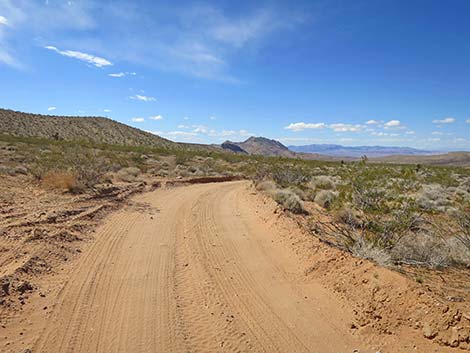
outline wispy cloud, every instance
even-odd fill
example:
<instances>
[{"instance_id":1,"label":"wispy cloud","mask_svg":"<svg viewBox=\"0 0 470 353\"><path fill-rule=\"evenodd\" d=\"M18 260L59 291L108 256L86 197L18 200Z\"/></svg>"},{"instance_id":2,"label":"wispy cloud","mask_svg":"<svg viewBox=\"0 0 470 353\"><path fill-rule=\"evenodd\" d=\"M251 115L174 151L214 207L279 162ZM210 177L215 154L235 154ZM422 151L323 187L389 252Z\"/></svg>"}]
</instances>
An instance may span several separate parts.
<instances>
[{"instance_id":1,"label":"wispy cloud","mask_svg":"<svg viewBox=\"0 0 470 353\"><path fill-rule=\"evenodd\" d=\"M447 117L449 118L441 119L442 120L436 119L432 121L432 122L436 124L450 124L455 122L456 120L456 119L452 117Z\"/></svg>"},{"instance_id":2,"label":"wispy cloud","mask_svg":"<svg viewBox=\"0 0 470 353\"><path fill-rule=\"evenodd\" d=\"M0 15L0 25L6 25L4 26L8 25L8 21L6 17L5 19L5 17Z\"/></svg>"},{"instance_id":3,"label":"wispy cloud","mask_svg":"<svg viewBox=\"0 0 470 353\"><path fill-rule=\"evenodd\" d=\"M366 123L366 125L376 125L380 123L379 121L375 120L368 120Z\"/></svg>"},{"instance_id":4,"label":"wispy cloud","mask_svg":"<svg viewBox=\"0 0 470 353\"><path fill-rule=\"evenodd\" d=\"M133 123L134 122L140 123L145 121L145 119L141 117L136 117L131 119Z\"/></svg>"},{"instance_id":5,"label":"wispy cloud","mask_svg":"<svg viewBox=\"0 0 470 353\"><path fill-rule=\"evenodd\" d=\"M47 46L44 48L53 51L63 56L77 59L85 62L99 68L113 65L111 62L104 58L85 53L79 51L69 50L62 51L57 48L53 46Z\"/></svg>"},{"instance_id":6,"label":"wispy cloud","mask_svg":"<svg viewBox=\"0 0 470 353\"><path fill-rule=\"evenodd\" d=\"M132 100L142 101L145 102L151 102L156 101L156 98L149 96L141 95L138 94L128 97Z\"/></svg>"},{"instance_id":7,"label":"wispy cloud","mask_svg":"<svg viewBox=\"0 0 470 353\"><path fill-rule=\"evenodd\" d=\"M465 122L468 124L470 124L470 119L467 119Z\"/></svg>"},{"instance_id":8,"label":"wispy cloud","mask_svg":"<svg viewBox=\"0 0 470 353\"><path fill-rule=\"evenodd\" d=\"M112 111L109 109L103 109L103 113L104 112L108 113Z\"/></svg>"},{"instance_id":9,"label":"wispy cloud","mask_svg":"<svg viewBox=\"0 0 470 353\"><path fill-rule=\"evenodd\" d=\"M51 111L55 111L57 108L55 106L51 106L46 109L50 112Z\"/></svg>"},{"instance_id":10,"label":"wispy cloud","mask_svg":"<svg viewBox=\"0 0 470 353\"><path fill-rule=\"evenodd\" d=\"M161 115L155 115L157 116L152 116L148 118L151 120L156 120L154 121L162 120L163 118L163 116Z\"/></svg>"},{"instance_id":11,"label":"wispy cloud","mask_svg":"<svg viewBox=\"0 0 470 353\"><path fill-rule=\"evenodd\" d=\"M14 50L6 50L6 41L0 42L0 60L13 66L22 56L16 51L20 47L25 48L32 43L21 38L36 38L38 43L47 44L41 41L46 40L50 43L57 43L57 47L73 47L72 55L100 67L107 66L110 60L97 61L93 58L108 58L121 62L125 61L153 67L166 71L173 71L196 77L234 83L238 83L244 81L230 74L231 63L249 50L250 55L256 55L274 34L291 30L306 22L307 16L293 5L288 7L277 4L259 6L254 10L238 13L226 11L221 6L198 2L192 5L176 2L170 7L155 3L155 11L143 11L138 2L122 1L105 2L98 0L70 1L47 1L13 0L0 0L0 11L7 25L21 29L8 34L8 40ZM95 29L99 29L104 41L96 36ZM124 77L125 72L116 72L114 77Z\"/></svg>"},{"instance_id":12,"label":"wispy cloud","mask_svg":"<svg viewBox=\"0 0 470 353\"><path fill-rule=\"evenodd\" d=\"M121 72L117 73L112 73L108 74L108 76L116 78L121 78L127 76L134 76L137 74L134 72Z\"/></svg>"}]
</instances>

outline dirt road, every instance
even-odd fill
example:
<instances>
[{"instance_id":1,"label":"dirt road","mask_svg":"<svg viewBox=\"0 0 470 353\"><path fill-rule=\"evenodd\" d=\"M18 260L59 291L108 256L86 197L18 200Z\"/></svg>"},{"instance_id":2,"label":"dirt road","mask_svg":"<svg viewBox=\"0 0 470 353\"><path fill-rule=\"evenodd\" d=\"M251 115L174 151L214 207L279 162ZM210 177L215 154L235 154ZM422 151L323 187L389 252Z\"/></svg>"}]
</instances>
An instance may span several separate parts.
<instances>
[{"instance_id":1,"label":"dirt road","mask_svg":"<svg viewBox=\"0 0 470 353\"><path fill-rule=\"evenodd\" d=\"M111 215L97 231L95 243L82 256L58 298L52 314L34 347L32 352L178 352L353 352L356 348L362 352L373 352L349 332L350 314L341 308L332 295L319 285L305 280L292 253L273 240L272 231L257 214L249 199L250 190L246 182L209 184L158 190L138 197L132 207Z\"/></svg>"}]
</instances>

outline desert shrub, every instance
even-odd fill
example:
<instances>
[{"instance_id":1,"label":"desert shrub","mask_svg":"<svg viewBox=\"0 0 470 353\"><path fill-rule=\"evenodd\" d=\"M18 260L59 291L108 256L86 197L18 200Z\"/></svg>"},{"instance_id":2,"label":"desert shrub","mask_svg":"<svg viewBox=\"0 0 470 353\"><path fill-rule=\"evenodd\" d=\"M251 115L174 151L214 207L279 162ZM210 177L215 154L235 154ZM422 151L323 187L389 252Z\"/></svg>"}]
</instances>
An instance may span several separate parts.
<instances>
[{"instance_id":1,"label":"desert shrub","mask_svg":"<svg viewBox=\"0 0 470 353\"><path fill-rule=\"evenodd\" d=\"M278 203L285 207L288 210L292 212L298 214L303 213L306 211L305 210L300 199L296 194L289 190L279 190L275 192L274 196L274 200Z\"/></svg>"},{"instance_id":2,"label":"desert shrub","mask_svg":"<svg viewBox=\"0 0 470 353\"><path fill-rule=\"evenodd\" d=\"M320 190L316 195L314 201L320 206L324 208L330 208L332 204L338 195L338 193L328 190Z\"/></svg>"},{"instance_id":3,"label":"desert shrub","mask_svg":"<svg viewBox=\"0 0 470 353\"><path fill-rule=\"evenodd\" d=\"M336 211L333 218L335 222L345 224L354 228L360 227L361 223L361 222L357 214L354 210L349 207L345 206L343 206L343 207Z\"/></svg>"},{"instance_id":4,"label":"desert shrub","mask_svg":"<svg viewBox=\"0 0 470 353\"><path fill-rule=\"evenodd\" d=\"M273 181L269 180L265 180L258 182L255 186L257 190L267 192L271 192L275 190L276 190L277 186L276 185Z\"/></svg>"},{"instance_id":5,"label":"desert shrub","mask_svg":"<svg viewBox=\"0 0 470 353\"><path fill-rule=\"evenodd\" d=\"M447 191L443 186L436 184L429 185L423 185L421 190L417 193L416 200L417 204L422 208L428 211L445 211L446 207L450 204Z\"/></svg>"},{"instance_id":6,"label":"desert shrub","mask_svg":"<svg viewBox=\"0 0 470 353\"><path fill-rule=\"evenodd\" d=\"M302 199L305 201L309 201L314 202L317 192L317 190L309 188L305 188L307 189L302 190L304 195Z\"/></svg>"},{"instance_id":7,"label":"desert shrub","mask_svg":"<svg viewBox=\"0 0 470 353\"><path fill-rule=\"evenodd\" d=\"M66 172L57 171L53 172L48 172L42 179L42 184L45 188L71 192L78 192L82 190L82 186L78 182L76 176L70 172Z\"/></svg>"},{"instance_id":8,"label":"desert shrub","mask_svg":"<svg viewBox=\"0 0 470 353\"><path fill-rule=\"evenodd\" d=\"M165 169L160 169L155 171L154 171L153 175L156 176L163 177L167 177L169 175L169 171Z\"/></svg>"},{"instance_id":9,"label":"desert shrub","mask_svg":"<svg viewBox=\"0 0 470 353\"><path fill-rule=\"evenodd\" d=\"M12 171L12 168L8 167L4 165L0 165L0 175L10 175Z\"/></svg>"},{"instance_id":10,"label":"desert shrub","mask_svg":"<svg viewBox=\"0 0 470 353\"><path fill-rule=\"evenodd\" d=\"M175 169L174 171L177 176L184 177L188 177L190 174L187 167L183 165L179 164L178 164Z\"/></svg>"},{"instance_id":11,"label":"desert shrub","mask_svg":"<svg viewBox=\"0 0 470 353\"><path fill-rule=\"evenodd\" d=\"M302 201L304 201L308 200L308 196L306 192L300 188L296 186L293 186L288 188L288 190L292 192L298 196Z\"/></svg>"},{"instance_id":12,"label":"desert shrub","mask_svg":"<svg viewBox=\"0 0 470 353\"><path fill-rule=\"evenodd\" d=\"M371 260L383 266L388 266L392 263L390 254L384 250L379 248L375 246L375 244L369 242L362 237L358 239L350 249L351 252L354 256L362 258Z\"/></svg>"},{"instance_id":13,"label":"desert shrub","mask_svg":"<svg viewBox=\"0 0 470 353\"><path fill-rule=\"evenodd\" d=\"M451 259L455 264L470 267L470 250L466 245L462 246L461 239L455 236L446 240L446 245L448 246Z\"/></svg>"},{"instance_id":14,"label":"desert shrub","mask_svg":"<svg viewBox=\"0 0 470 353\"><path fill-rule=\"evenodd\" d=\"M276 184L281 186L285 188L291 186L298 186L303 184L307 182L310 178L309 172L305 169L300 167L291 167L284 166L278 167L272 172L272 177Z\"/></svg>"},{"instance_id":15,"label":"desert shrub","mask_svg":"<svg viewBox=\"0 0 470 353\"><path fill-rule=\"evenodd\" d=\"M403 237L412 232L416 232L420 230L424 227L423 220L420 214L415 212L413 205L404 204L401 208L393 210L388 215L377 214L364 216L364 227L370 232L371 237L378 246L384 248L391 248Z\"/></svg>"},{"instance_id":16,"label":"desert shrub","mask_svg":"<svg viewBox=\"0 0 470 353\"><path fill-rule=\"evenodd\" d=\"M368 183L364 182L357 181L353 183L352 200L357 208L364 211L380 211L386 209L386 193L385 189L379 187L373 184Z\"/></svg>"},{"instance_id":17,"label":"desert shrub","mask_svg":"<svg viewBox=\"0 0 470 353\"><path fill-rule=\"evenodd\" d=\"M116 174L116 176L120 181L129 182L134 182L136 181L138 176L141 174L141 170L139 168L133 167L126 167L128 168L123 168L119 170Z\"/></svg>"},{"instance_id":18,"label":"desert shrub","mask_svg":"<svg viewBox=\"0 0 470 353\"><path fill-rule=\"evenodd\" d=\"M469 210L467 210L457 215L457 223L459 228L457 233L455 236L456 238L466 250L470 253L470 214Z\"/></svg>"},{"instance_id":19,"label":"desert shrub","mask_svg":"<svg viewBox=\"0 0 470 353\"><path fill-rule=\"evenodd\" d=\"M28 173L28 169L26 167L22 166L18 166L14 168L13 171L15 175L21 174L22 175L27 175Z\"/></svg>"},{"instance_id":20,"label":"desert shrub","mask_svg":"<svg viewBox=\"0 0 470 353\"><path fill-rule=\"evenodd\" d=\"M309 187L311 187L315 189L332 190L336 189L336 184L333 178L333 177L325 175L317 175L319 176L314 176L309 183Z\"/></svg>"},{"instance_id":21,"label":"desert shrub","mask_svg":"<svg viewBox=\"0 0 470 353\"><path fill-rule=\"evenodd\" d=\"M428 233L422 232L420 233L413 233L401 238L391 250L391 254L392 258L395 262L416 265L425 266L433 268L441 268L449 266L452 262L451 251L447 243L439 237Z\"/></svg>"}]
</instances>

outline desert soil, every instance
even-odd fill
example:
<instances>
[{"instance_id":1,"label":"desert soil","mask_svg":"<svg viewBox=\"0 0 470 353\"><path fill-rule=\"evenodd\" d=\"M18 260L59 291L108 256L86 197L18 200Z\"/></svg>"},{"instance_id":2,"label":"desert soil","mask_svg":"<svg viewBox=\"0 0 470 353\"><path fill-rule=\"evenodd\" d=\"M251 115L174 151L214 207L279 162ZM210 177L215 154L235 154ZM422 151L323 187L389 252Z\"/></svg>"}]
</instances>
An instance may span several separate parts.
<instances>
[{"instance_id":1,"label":"desert soil","mask_svg":"<svg viewBox=\"0 0 470 353\"><path fill-rule=\"evenodd\" d=\"M246 181L164 188L136 196L126 207L107 216L94 235L94 241L87 244L78 258L63 266L59 271L41 279L42 294L32 294L20 312L7 320L0 330L0 352L162 352L290 352L340 353L345 352L445 352L454 350L431 343L423 338L420 331L415 335L408 330L385 334L355 325L357 313L345 294L331 289L318 275L309 275L312 270L312 243L300 241L304 236L293 221L283 220L275 205L255 193ZM387 271L378 273L387 277Z\"/></svg>"}]
</instances>

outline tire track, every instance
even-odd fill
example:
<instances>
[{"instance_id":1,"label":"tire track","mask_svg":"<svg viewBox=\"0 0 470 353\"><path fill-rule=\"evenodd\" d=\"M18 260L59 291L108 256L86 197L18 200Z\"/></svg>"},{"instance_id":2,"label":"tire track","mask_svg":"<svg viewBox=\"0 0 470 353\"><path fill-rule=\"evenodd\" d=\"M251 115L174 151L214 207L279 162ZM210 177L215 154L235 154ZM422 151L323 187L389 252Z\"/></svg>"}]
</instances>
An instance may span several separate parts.
<instances>
[{"instance_id":1,"label":"tire track","mask_svg":"<svg viewBox=\"0 0 470 353\"><path fill-rule=\"evenodd\" d=\"M251 214L246 195L247 182L196 185L155 191L135 198L135 202L149 207L128 208L108 217L104 225L97 231L95 244L83 255L57 300L57 304L32 352L65 352L144 352L178 353L215 352L344 352L360 346L348 333L340 317L326 317L301 296L306 289L287 275L282 258L275 258L262 244L273 235L255 215ZM338 303L320 293L310 294L328 311ZM145 208L161 212L148 213Z\"/></svg>"}]
</instances>

